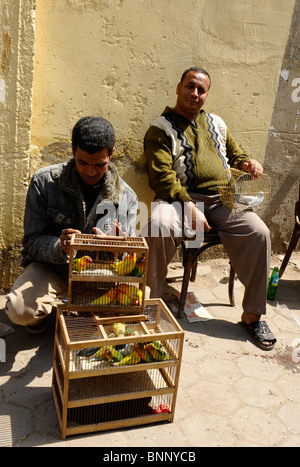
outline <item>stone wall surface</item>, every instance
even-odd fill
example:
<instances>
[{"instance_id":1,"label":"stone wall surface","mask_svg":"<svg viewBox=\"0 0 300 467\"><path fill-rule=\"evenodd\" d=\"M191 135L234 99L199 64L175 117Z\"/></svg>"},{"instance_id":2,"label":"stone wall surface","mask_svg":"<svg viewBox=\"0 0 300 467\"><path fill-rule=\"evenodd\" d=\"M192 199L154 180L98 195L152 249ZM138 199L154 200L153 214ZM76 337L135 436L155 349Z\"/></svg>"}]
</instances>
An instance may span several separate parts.
<instances>
[{"instance_id":1,"label":"stone wall surface","mask_svg":"<svg viewBox=\"0 0 300 467\"><path fill-rule=\"evenodd\" d=\"M20 245L22 236L23 213L29 176L29 162L33 85L33 77L35 42L35 0L1 0L0 11L0 148L0 288L8 289L19 270Z\"/></svg>"},{"instance_id":2,"label":"stone wall surface","mask_svg":"<svg viewBox=\"0 0 300 467\"><path fill-rule=\"evenodd\" d=\"M223 117L235 137L251 156L262 162L272 181L272 196L260 213L271 229L273 251L285 251L294 222L293 211L298 188L300 72L299 67L299 0L267 0L263 2L256 0L192 0L188 2L181 0L2 0L0 7L0 168L0 226L0 288L8 288L18 272L18 259L22 236L22 217L28 183L33 173L40 167L60 162L71 156L70 145L71 129L78 119L86 115L99 115L110 120L116 130L116 150L114 158L122 176L136 191L140 200L149 207L153 197L148 181L143 153L143 137L150 123L166 106L175 104L177 84L185 68L196 65L206 68L212 76L212 85L205 109Z\"/></svg>"}]
</instances>

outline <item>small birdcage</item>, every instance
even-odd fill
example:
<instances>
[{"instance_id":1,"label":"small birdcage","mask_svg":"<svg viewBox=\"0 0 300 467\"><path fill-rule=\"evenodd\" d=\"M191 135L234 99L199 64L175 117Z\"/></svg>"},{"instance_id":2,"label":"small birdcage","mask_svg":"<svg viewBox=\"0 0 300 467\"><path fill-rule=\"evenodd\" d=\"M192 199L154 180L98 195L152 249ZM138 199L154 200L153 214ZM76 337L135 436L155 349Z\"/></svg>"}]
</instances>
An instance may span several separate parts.
<instances>
[{"instance_id":1,"label":"small birdcage","mask_svg":"<svg viewBox=\"0 0 300 467\"><path fill-rule=\"evenodd\" d=\"M70 247L69 281L68 296L68 310L87 311L93 311L97 307L104 311L113 307L116 313L124 312L129 313L129 309L135 313L142 310L145 297L145 291L147 275L148 247L144 238L128 237L114 237L83 234L74 234L71 240Z\"/></svg>"},{"instance_id":2,"label":"small birdcage","mask_svg":"<svg viewBox=\"0 0 300 467\"><path fill-rule=\"evenodd\" d=\"M271 185L269 176L263 173L259 178L253 179L251 174L235 169L231 168L223 171L218 182L218 188L222 204L231 208L240 210L253 208L253 209L264 203L270 194L271 189Z\"/></svg>"}]
</instances>

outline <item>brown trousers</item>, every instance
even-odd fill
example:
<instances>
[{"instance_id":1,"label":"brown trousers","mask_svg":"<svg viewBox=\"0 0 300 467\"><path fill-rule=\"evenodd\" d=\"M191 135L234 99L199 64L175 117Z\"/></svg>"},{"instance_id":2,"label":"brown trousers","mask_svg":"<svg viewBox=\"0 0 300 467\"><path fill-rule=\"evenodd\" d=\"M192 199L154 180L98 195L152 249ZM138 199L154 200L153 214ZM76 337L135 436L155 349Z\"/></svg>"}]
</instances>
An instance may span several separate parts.
<instances>
[{"instance_id":1,"label":"brown trousers","mask_svg":"<svg viewBox=\"0 0 300 467\"><path fill-rule=\"evenodd\" d=\"M68 291L67 278L66 274L61 274L56 271L49 265L36 262L26 267L15 282L11 290L6 297L7 300L5 310L8 316L13 323L24 326L34 325L51 313L54 305L60 302L60 298L67 297ZM150 294L148 287L146 287L145 294L145 299L148 299Z\"/></svg>"},{"instance_id":2,"label":"brown trousers","mask_svg":"<svg viewBox=\"0 0 300 467\"><path fill-rule=\"evenodd\" d=\"M195 203L203 203L203 211L211 227L219 233L220 238L232 265L239 279L245 288L243 303L243 309L245 313L266 314L266 293L270 269L271 243L269 230L262 220L251 210L235 211L221 205L218 194L208 196L190 193ZM151 290L151 298L161 297L164 283L166 278L168 266L176 252L177 248L185 237L182 227L182 214L175 206L164 201L158 200L155 205L147 226L143 229L142 234L147 240L149 248L148 285ZM165 226L167 219L171 219L169 228Z\"/></svg>"},{"instance_id":3,"label":"brown trousers","mask_svg":"<svg viewBox=\"0 0 300 467\"><path fill-rule=\"evenodd\" d=\"M5 310L11 321L16 324L25 326L37 324L39 320L44 318L51 313L55 301L60 295L67 292L67 283L66 279L55 273L51 267L40 263L32 263L25 268L15 282L10 292L7 296L7 300Z\"/></svg>"}]
</instances>

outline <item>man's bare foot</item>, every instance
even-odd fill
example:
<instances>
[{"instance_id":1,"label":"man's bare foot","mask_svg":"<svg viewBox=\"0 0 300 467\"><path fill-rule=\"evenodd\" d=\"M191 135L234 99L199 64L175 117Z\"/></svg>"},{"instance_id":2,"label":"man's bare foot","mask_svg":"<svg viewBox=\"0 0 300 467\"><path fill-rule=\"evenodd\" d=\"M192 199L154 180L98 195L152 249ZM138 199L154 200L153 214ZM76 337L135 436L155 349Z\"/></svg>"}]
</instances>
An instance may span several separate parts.
<instances>
[{"instance_id":1,"label":"man's bare foot","mask_svg":"<svg viewBox=\"0 0 300 467\"><path fill-rule=\"evenodd\" d=\"M263 316L264 315L260 315L252 313L246 313L244 312L241 317L241 320L243 323L250 324L257 321L261 321Z\"/></svg>"}]
</instances>

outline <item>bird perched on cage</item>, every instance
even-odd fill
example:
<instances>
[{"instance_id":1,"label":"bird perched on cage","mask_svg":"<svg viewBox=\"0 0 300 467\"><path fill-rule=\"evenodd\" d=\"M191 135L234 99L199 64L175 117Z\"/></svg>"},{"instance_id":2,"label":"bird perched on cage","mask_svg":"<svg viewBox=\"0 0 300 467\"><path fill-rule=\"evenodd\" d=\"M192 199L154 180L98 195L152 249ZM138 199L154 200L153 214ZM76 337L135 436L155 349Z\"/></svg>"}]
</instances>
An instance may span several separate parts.
<instances>
[{"instance_id":1,"label":"bird perched on cage","mask_svg":"<svg viewBox=\"0 0 300 467\"><path fill-rule=\"evenodd\" d=\"M118 285L117 290L117 297L120 304L125 305L129 305L140 306L142 302L142 297L143 295L141 290L136 287L132 285L126 284L122 284L122 283Z\"/></svg>"},{"instance_id":2,"label":"bird perched on cage","mask_svg":"<svg viewBox=\"0 0 300 467\"><path fill-rule=\"evenodd\" d=\"M150 352L152 356L155 361L167 360L171 358L165 353L161 347L157 347L154 343L150 343L146 345L146 349Z\"/></svg>"},{"instance_id":3,"label":"bird perched on cage","mask_svg":"<svg viewBox=\"0 0 300 467\"><path fill-rule=\"evenodd\" d=\"M113 350L113 347L111 346L105 346L100 348L99 348L97 352L93 355L92 360L96 360L101 361L106 359L106 352L109 351Z\"/></svg>"},{"instance_id":4,"label":"bird perched on cage","mask_svg":"<svg viewBox=\"0 0 300 467\"><path fill-rule=\"evenodd\" d=\"M122 291L118 289L117 292L117 299L119 304L124 306L128 306L132 305L132 300L127 294L123 293L122 292Z\"/></svg>"},{"instance_id":5,"label":"bird perched on cage","mask_svg":"<svg viewBox=\"0 0 300 467\"><path fill-rule=\"evenodd\" d=\"M137 259L136 253L131 253L125 257L124 260L116 263L112 263L111 265L117 272L119 276L126 276L130 274L135 267Z\"/></svg>"},{"instance_id":6,"label":"bird perched on cage","mask_svg":"<svg viewBox=\"0 0 300 467\"><path fill-rule=\"evenodd\" d=\"M100 297L94 300L92 304L95 305L109 305L113 304L116 298L117 294L117 293L116 289L110 289L109 291Z\"/></svg>"},{"instance_id":7,"label":"bird perched on cage","mask_svg":"<svg viewBox=\"0 0 300 467\"><path fill-rule=\"evenodd\" d=\"M143 361L149 363L153 362L154 360L153 356L151 354L144 343L137 343L139 344L135 344L135 348L139 353Z\"/></svg>"},{"instance_id":8,"label":"bird perched on cage","mask_svg":"<svg viewBox=\"0 0 300 467\"><path fill-rule=\"evenodd\" d=\"M130 365L138 364L141 360L141 357L139 353L135 348L130 354L125 357L119 362L116 364L117 366Z\"/></svg>"},{"instance_id":9,"label":"bird perched on cage","mask_svg":"<svg viewBox=\"0 0 300 467\"><path fill-rule=\"evenodd\" d=\"M106 348L104 349L104 353L106 357L109 361L113 363L120 362L123 360L123 356L120 352L113 348L110 349Z\"/></svg>"},{"instance_id":10,"label":"bird perched on cage","mask_svg":"<svg viewBox=\"0 0 300 467\"><path fill-rule=\"evenodd\" d=\"M137 259L136 264L134 268L130 274L131 276L140 277L144 277L145 263L145 256L144 254L141 258Z\"/></svg>"},{"instance_id":11,"label":"bird perched on cage","mask_svg":"<svg viewBox=\"0 0 300 467\"><path fill-rule=\"evenodd\" d=\"M92 258L89 256L86 255L79 258L75 258L72 263L72 269L75 273L76 272L80 273L86 269L88 264L92 263Z\"/></svg>"}]
</instances>

